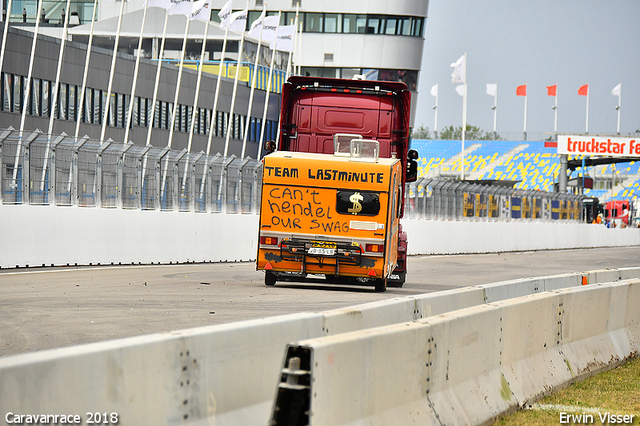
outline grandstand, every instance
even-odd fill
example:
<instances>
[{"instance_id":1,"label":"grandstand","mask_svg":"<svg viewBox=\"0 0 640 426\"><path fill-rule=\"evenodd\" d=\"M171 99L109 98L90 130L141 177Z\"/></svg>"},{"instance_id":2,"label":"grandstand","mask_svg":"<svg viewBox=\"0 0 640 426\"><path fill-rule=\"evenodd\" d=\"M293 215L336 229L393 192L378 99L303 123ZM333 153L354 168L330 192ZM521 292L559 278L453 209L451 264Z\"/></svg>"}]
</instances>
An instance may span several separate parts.
<instances>
[{"instance_id":1,"label":"grandstand","mask_svg":"<svg viewBox=\"0 0 640 426\"><path fill-rule=\"evenodd\" d=\"M465 149L465 178L472 180L500 180L517 181L515 188L532 190L553 191L554 183L558 181L560 170L560 157L556 148L546 147L543 141L467 141ZM584 195L599 198L602 202L614 199L640 199L640 160L631 162L586 167L586 176L594 179L594 189L585 189ZM439 178L454 178L460 175L462 165L461 152L461 142L457 140L424 140L414 139L410 146L419 152L418 172L420 177ZM570 173L569 179L581 177L583 173L580 168ZM582 159L578 156L569 159Z\"/></svg>"}]
</instances>

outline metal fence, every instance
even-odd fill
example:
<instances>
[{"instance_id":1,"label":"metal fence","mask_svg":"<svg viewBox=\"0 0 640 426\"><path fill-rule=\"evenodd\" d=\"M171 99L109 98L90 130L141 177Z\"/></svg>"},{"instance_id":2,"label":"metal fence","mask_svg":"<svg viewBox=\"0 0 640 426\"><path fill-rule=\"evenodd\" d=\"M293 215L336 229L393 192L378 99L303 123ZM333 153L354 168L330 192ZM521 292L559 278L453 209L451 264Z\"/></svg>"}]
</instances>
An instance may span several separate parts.
<instances>
[{"instance_id":1,"label":"metal fence","mask_svg":"<svg viewBox=\"0 0 640 426\"><path fill-rule=\"evenodd\" d=\"M11 128L0 132L0 204L28 204L215 213L259 213L261 174L261 162L251 158L224 157L219 154L208 156L203 152L193 153L153 147L94 140L84 137L77 140L64 134L52 136L37 131L23 134ZM504 221L520 220L543 221L583 221L583 197L578 195L514 189L509 187L483 185L465 182L423 178L407 185L405 217L439 220Z\"/></svg>"},{"instance_id":2,"label":"metal fence","mask_svg":"<svg viewBox=\"0 0 640 426\"><path fill-rule=\"evenodd\" d=\"M566 193L554 193L532 190L522 190L504 186L486 185L457 181L451 181L423 178L409 184L406 198L405 217L440 220L499 221L584 221L583 196Z\"/></svg>"},{"instance_id":3,"label":"metal fence","mask_svg":"<svg viewBox=\"0 0 640 426\"><path fill-rule=\"evenodd\" d=\"M259 211L261 175L261 162L250 158L240 159L234 156L225 158L218 154L209 157L203 152L197 153L145 146L118 143L108 140L102 143L85 137L77 140L64 134L58 136L48 135L37 131L23 134L11 128L0 132L0 204L52 205L132 209L224 213L255 213Z\"/></svg>"}]
</instances>

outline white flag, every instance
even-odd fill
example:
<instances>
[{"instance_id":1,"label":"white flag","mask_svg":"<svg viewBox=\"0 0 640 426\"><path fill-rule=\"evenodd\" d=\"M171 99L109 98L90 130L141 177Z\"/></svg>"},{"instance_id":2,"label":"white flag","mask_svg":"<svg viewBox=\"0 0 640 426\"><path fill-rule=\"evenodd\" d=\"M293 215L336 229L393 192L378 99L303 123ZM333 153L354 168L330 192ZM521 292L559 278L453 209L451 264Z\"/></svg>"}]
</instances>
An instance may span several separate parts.
<instances>
[{"instance_id":1,"label":"white flag","mask_svg":"<svg viewBox=\"0 0 640 426\"><path fill-rule=\"evenodd\" d=\"M261 14L251 25L247 35L250 38L257 40L261 38L261 34L266 13L264 8Z\"/></svg>"},{"instance_id":2,"label":"white flag","mask_svg":"<svg viewBox=\"0 0 640 426\"><path fill-rule=\"evenodd\" d=\"M190 0L170 0L171 5L170 6L168 12L169 15L180 15L178 14L184 15L188 17L191 15L192 3Z\"/></svg>"},{"instance_id":3,"label":"white flag","mask_svg":"<svg viewBox=\"0 0 640 426\"><path fill-rule=\"evenodd\" d=\"M486 92L488 95L495 96L497 95L497 84L486 84Z\"/></svg>"},{"instance_id":4,"label":"white flag","mask_svg":"<svg viewBox=\"0 0 640 426\"><path fill-rule=\"evenodd\" d=\"M148 0L148 7L156 7L165 9L169 9L171 5L171 1L169 0Z\"/></svg>"},{"instance_id":5,"label":"white flag","mask_svg":"<svg viewBox=\"0 0 640 426\"><path fill-rule=\"evenodd\" d=\"M461 96L464 96L464 91L465 85L457 85L455 89L457 93Z\"/></svg>"},{"instance_id":6,"label":"white flag","mask_svg":"<svg viewBox=\"0 0 640 426\"><path fill-rule=\"evenodd\" d=\"M295 25L280 26L277 32L277 37L274 43L272 43L271 48L274 49L287 52L293 52L293 39L295 32Z\"/></svg>"},{"instance_id":7,"label":"white flag","mask_svg":"<svg viewBox=\"0 0 640 426\"><path fill-rule=\"evenodd\" d=\"M268 16L264 19L263 24L262 36L262 40L264 44L271 43L276 39L276 33L278 30L279 22L279 18L276 14L276 16Z\"/></svg>"},{"instance_id":8,"label":"white flag","mask_svg":"<svg viewBox=\"0 0 640 426\"><path fill-rule=\"evenodd\" d=\"M220 18L220 24L223 29L228 27L231 14L232 14L232 0L228 0L218 13L218 17Z\"/></svg>"},{"instance_id":9,"label":"white flag","mask_svg":"<svg viewBox=\"0 0 640 426\"><path fill-rule=\"evenodd\" d=\"M436 84L431 88L430 93L432 96L437 97L438 95L438 84Z\"/></svg>"},{"instance_id":10,"label":"white flag","mask_svg":"<svg viewBox=\"0 0 640 426\"><path fill-rule=\"evenodd\" d=\"M209 0L202 0L194 2L193 1L193 5L191 15L191 19L194 20L209 21L211 13L210 4Z\"/></svg>"},{"instance_id":11,"label":"white flag","mask_svg":"<svg viewBox=\"0 0 640 426\"><path fill-rule=\"evenodd\" d=\"M621 83L620 83L614 87L611 92L612 95L620 97L621 95Z\"/></svg>"},{"instance_id":12,"label":"white flag","mask_svg":"<svg viewBox=\"0 0 640 426\"><path fill-rule=\"evenodd\" d=\"M236 32L241 33L245 30L248 17L248 9L243 9L245 10L238 11L231 14L228 19L228 30ZM227 28L225 25L223 28Z\"/></svg>"},{"instance_id":13,"label":"white flag","mask_svg":"<svg viewBox=\"0 0 640 426\"><path fill-rule=\"evenodd\" d=\"M450 67L454 68L452 75L452 83L461 83L466 84L466 64L465 55L462 55L456 62L451 64Z\"/></svg>"}]
</instances>

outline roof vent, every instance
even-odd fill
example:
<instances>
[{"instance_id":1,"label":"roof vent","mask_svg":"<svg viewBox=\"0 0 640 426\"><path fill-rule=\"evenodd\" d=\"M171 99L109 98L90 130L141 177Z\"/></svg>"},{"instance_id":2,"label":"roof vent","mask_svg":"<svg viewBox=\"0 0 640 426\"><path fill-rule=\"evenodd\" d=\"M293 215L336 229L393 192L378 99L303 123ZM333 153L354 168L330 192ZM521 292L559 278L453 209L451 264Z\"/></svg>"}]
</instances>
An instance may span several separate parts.
<instances>
[{"instance_id":1,"label":"roof vent","mask_svg":"<svg viewBox=\"0 0 640 426\"><path fill-rule=\"evenodd\" d=\"M324 62L333 62L334 60L334 54L332 53L325 53L324 56Z\"/></svg>"}]
</instances>

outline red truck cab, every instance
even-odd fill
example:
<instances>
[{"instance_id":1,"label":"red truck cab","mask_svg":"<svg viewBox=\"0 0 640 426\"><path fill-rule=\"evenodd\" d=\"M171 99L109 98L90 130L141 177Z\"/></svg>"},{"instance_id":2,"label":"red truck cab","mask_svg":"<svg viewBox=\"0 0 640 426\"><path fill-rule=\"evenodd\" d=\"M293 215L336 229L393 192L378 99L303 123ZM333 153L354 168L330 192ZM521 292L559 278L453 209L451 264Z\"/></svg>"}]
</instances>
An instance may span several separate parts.
<instances>
[{"instance_id":1,"label":"red truck cab","mask_svg":"<svg viewBox=\"0 0 640 426\"><path fill-rule=\"evenodd\" d=\"M295 76L289 78L282 88L281 129L277 150L329 154L334 155L334 134L346 134L380 142L380 158L399 158L402 163L402 203L404 203L405 183L415 181L417 177L417 152L410 149L410 116L411 94L406 85L400 82L353 80ZM388 285L401 287L406 279L406 264L407 236L402 230L399 234L397 266ZM402 205L401 214L405 210Z\"/></svg>"}]
</instances>

